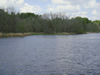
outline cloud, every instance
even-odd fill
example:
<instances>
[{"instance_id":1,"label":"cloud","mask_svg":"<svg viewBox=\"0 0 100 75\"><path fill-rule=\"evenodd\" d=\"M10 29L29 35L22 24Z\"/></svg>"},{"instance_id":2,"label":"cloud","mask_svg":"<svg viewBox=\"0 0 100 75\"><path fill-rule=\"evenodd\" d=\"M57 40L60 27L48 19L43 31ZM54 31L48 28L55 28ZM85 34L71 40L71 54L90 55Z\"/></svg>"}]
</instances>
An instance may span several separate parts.
<instances>
[{"instance_id":1,"label":"cloud","mask_svg":"<svg viewBox=\"0 0 100 75\"><path fill-rule=\"evenodd\" d=\"M54 4L61 4L59 5L64 4L70 4L70 1L60 0L52 0L50 1Z\"/></svg>"},{"instance_id":2,"label":"cloud","mask_svg":"<svg viewBox=\"0 0 100 75\"><path fill-rule=\"evenodd\" d=\"M41 10L40 6L36 5L38 6L34 5L36 6L32 5L29 4L24 2L24 0L0 0L0 7L3 8L7 9L7 8L11 7L12 9L12 7L17 9L15 10L19 10L19 12L26 12L39 13ZM9 2L8 3L8 1L9 1Z\"/></svg>"},{"instance_id":3,"label":"cloud","mask_svg":"<svg viewBox=\"0 0 100 75\"><path fill-rule=\"evenodd\" d=\"M100 10L100 3L99 3L95 0L51 0L51 4L49 4L47 8L47 12L55 12L53 13L58 12L66 12L67 15L68 13L68 17L70 15L72 17L78 16L87 17L92 20L94 20L94 16L96 20L97 19L100 19L100 14L97 12L100 12L99 8Z\"/></svg>"},{"instance_id":4,"label":"cloud","mask_svg":"<svg viewBox=\"0 0 100 75\"><path fill-rule=\"evenodd\" d=\"M94 20L100 20L100 10L94 10L90 13L92 14L91 18Z\"/></svg>"},{"instance_id":5,"label":"cloud","mask_svg":"<svg viewBox=\"0 0 100 75\"><path fill-rule=\"evenodd\" d=\"M25 0L0 0L0 7L6 8L11 7L16 7L14 8L19 7L22 5L23 5L24 1Z\"/></svg>"},{"instance_id":6,"label":"cloud","mask_svg":"<svg viewBox=\"0 0 100 75\"><path fill-rule=\"evenodd\" d=\"M42 10L41 9L39 6L33 6L26 3L20 8L20 12L28 12L37 13Z\"/></svg>"},{"instance_id":7,"label":"cloud","mask_svg":"<svg viewBox=\"0 0 100 75\"><path fill-rule=\"evenodd\" d=\"M71 11L75 11L80 10L80 6L76 5L78 6L66 5L58 5L56 6L52 6L54 7L50 6L48 7L47 11L50 12L60 12Z\"/></svg>"},{"instance_id":8,"label":"cloud","mask_svg":"<svg viewBox=\"0 0 100 75\"><path fill-rule=\"evenodd\" d=\"M25 0L0 0L0 7L6 8L11 7L13 7L17 9L18 10L20 11L18 12L32 12L38 14L51 12L54 13L59 12L63 12L65 13L69 16L73 16L73 17L77 16L81 16L84 17L82 16L86 17L85 16L91 19L92 20L96 19L100 19L100 12L99 14L100 10L100 3L95 0L37 0L39 1L34 0L30 0L30 1L34 2L32 3L36 5L32 5L29 3L27 2L29 1L25 2ZM43 3L45 4L42 4Z\"/></svg>"},{"instance_id":9,"label":"cloud","mask_svg":"<svg viewBox=\"0 0 100 75\"><path fill-rule=\"evenodd\" d=\"M94 9L92 12L92 15L96 15L97 13L96 9L95 11Z\"/></svg>"},{"instance_id":10,"label":"cloud","mask_svg":"<svg viewBox=\"0 0 100 75\"><path fill-rule=\"evenodd\" d=\"M86 5L83 6L86 8L95 8L95 9L100 7L100 3L96 2L96 0L90 0L92 1L88 1Z\"/></svg>"}]
</instances>

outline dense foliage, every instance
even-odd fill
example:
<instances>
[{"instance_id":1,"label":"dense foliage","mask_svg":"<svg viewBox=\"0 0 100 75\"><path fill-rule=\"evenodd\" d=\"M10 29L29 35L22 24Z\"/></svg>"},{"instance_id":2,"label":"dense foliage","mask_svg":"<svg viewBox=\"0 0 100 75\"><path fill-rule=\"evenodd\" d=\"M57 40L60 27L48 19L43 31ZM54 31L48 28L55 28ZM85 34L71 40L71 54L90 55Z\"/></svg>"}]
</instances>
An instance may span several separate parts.
<instances>
[{"instance_id":1,"label":"dense foliage","mask_svg":"<svg viewBox=\"0 0 100 75\"><path fill-rule=\"evenodd\" d=\"M100 30L100 21L95 21L93 22L88 19L89 18L84 18L80 17L72 18L70 19L63 14L59 13L60 14L56 13L58 14L51 14L37 15L33 13L17 13L17 14L13 11L10 12L10 13L7 11L2 10L4 9L0 9L0 32L4 33L8 33L12 32L14 33L23 32L21 33L26 32L36 32L51 33L59 33L63 32L72 33L76 33L78 34L88 32L99 32Z\"/></svg>"}]
</instances>

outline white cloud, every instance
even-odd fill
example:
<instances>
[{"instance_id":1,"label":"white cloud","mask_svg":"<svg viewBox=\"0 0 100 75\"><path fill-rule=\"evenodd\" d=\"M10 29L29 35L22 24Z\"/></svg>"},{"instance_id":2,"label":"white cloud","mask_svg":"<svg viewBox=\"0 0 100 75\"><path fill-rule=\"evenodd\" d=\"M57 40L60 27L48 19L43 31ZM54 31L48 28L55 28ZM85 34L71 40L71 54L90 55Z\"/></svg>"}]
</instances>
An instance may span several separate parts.
<instances>
[{"instance_id":1,"label":"white cloud","mask_svg":"<svg viewBox=\"0 0 100 75\"><path fill-rule=\"evenodd\" d=\"M17 0L16 3L18 5L22 5L24 2L24 0Z\"/></svg>"},{"instance_id":2,"label":"white cloud","mask_svg":"<svg viewBox=\"0 0 100 75\"><path fill-rule=\"evenodd\" d=\"M80 6L78 5L73 5L67 4L69 5L48 5L47 13L48 12L59 12L72 11L72 12L75 11L79 11L80 10Z\"/></svg>"},{"instance_id":3,"label":"white cloud","mask_svg":"<svg viewBox=\"0 0 100 75\"><path fill-rule=\"evenodd\" d=\"M70 2L69 1L61 0L52 0L50 1L54 4L70 4Z\"/></svg>"},{"instance_id":4,"label":"white cloud","mask_svg":"<svg viewBox=\"0 0 100 75\"><path fill-rule=\"evenodd\" d=\"M12 9L12 7L17 9L15 10L19 10L19 12L26 12L39 13L40 10L41 12L41 10L40 6L39 6L34 5L36 6L32 5L29 4L24 2L24 0L0 0L0 7L2 8L6 8L4 9L11 7Z\"/></svg>"},{"instance_id":5,"label":"white cloud","mask_svg":"<svg viewBox=\"0 0 100 75\"><path fill-rule=\"evenodd\" d=\"M91 14L92 14L91 19L94 20L100 20L100 10L93 10Z\"/></svg>"},{"instance_id":6,"label":"white cloud","mask_svg":"<svg viewBox=\"0 0 100 75\"><path fill-rule=\"evenodd\" d=\"M100 12L99 14L100 10L100 3L95 0L39 0L37 1L44 2L44 4L43 5L39 3L39 4L36 2L38 4L32 5L31 5L27 3L23 0L0 0L0 7L6 8L10 7L14 7L15 8L21 12L31 12L39 14L41 13L52 12L52 13L59 12L63 12L71 16L86 16L91 19L100 19ZM35 2L36 0L33 0L35 4ZM46 1L47 3L46 5L45 3ZM50 5L47 5L48 4Z\"/></svg>"},{"instance_id":7,"label":"white cloud","mask_svg":"<svg viewBox=\"0 0 100 75\"><path fill-rule=\"evenodd\" d=\"M72 17L80 16L83 17L87 17L87 12L85 11L82 11L78 12L71 13L73 14Z\"/></svg>"},{"instance_id":8,"label":"white cloud","mask_svg":"<svg viewBox=\"0 0 100 75\"><path fill-rule=\"evenodd\" d=\"M97 3L96 0L91 0L88 2L87 3L84 7L87 8L100 8L100 3Z\"/></svg>"},{"instance_id":9,"label":"white cloud","mask_svg":"<svg viewBox=\"0 0 100 75\"><path fill-rule=\"evenodd\" d=\"M97 13L96 9L95 11L94 9L92 12L92 15L96 15Z\"/></svg>"},{"instance_id":10,"label":"white cloud","mask_svg":"<svg viewBox=\"0 0 100 75\"><path fill-rule=\"evenodd\" d=\"M0 7L6 8L11 7L15 7L16 8L21 6L22 4L23 6L24 0L0 0Z\"/></svg>"},{"instance_id":11,"label":"white cloud","mask_svg":"<svg viewBox=\"0 0 100 75\"><path fill-rule=\"evenodd\" d=\"M66 12L67 15L68 13L68 17L70 15L72 17L78 16L87 17L93 20L95 16L95 19L100 19L100 14L97 12L100 12L100 3L99 3L95 0L51 0L51 5L48 6L47 11L48 12Z\"/></svg>"},{"instance_id":12,"label":"white cloud","mask_svg":"<svg viewBox=\"0 0 100 75\"><path fill-rule=\"evenodd\" d=\"M37 13L42 10L41 9L39 6L33 6L26 3L20 8L20 12L28 12Z\"/></svg>"}]
</instances>

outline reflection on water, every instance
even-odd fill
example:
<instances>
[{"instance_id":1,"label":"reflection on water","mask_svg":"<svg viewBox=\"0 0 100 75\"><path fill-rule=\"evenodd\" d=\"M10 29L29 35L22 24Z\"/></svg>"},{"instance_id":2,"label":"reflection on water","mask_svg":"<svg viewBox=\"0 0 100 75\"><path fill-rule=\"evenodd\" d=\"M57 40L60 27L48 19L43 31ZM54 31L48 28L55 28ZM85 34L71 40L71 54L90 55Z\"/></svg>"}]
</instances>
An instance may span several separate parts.
<instances>
[{"instance_id":1,"label":"reflection on water","mask_svg":"<svg viewBox=\"0 0 100 75\"><path fill-rule=\"evenodd\" d=\"M4 38L0 38L0 75L100 75L100 35L99 33L97 34L92 34L74 35L37 35L29 36L21 38L20 37Z\"/></svg>"}]
</instances>

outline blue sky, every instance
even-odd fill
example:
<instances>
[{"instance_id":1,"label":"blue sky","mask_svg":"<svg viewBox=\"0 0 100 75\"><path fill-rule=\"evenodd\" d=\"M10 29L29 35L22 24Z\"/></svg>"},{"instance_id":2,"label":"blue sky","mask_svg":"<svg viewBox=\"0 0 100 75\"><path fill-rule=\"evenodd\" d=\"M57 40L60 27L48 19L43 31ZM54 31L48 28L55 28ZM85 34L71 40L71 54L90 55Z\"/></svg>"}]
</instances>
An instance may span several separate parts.
<instances>
[{"instance_id":1,"label":"blue sky","mask_svg":"<svg viewBox=\"0 0 100 75\"><path fill-rule=\"evenodd\" d=\"M19 10L19 12L31 12L37 14L52 13L59 13L57 12L63 13L69 17L77 17L75 16L87 17L92 20L100 20L100 12L99 14L100 10L100 0L0 0L0 7L6 8L9 7L13 7Z\"/></svg>"}]
</instances>

